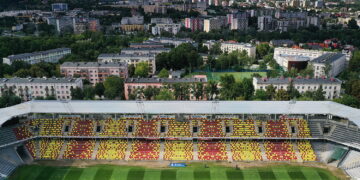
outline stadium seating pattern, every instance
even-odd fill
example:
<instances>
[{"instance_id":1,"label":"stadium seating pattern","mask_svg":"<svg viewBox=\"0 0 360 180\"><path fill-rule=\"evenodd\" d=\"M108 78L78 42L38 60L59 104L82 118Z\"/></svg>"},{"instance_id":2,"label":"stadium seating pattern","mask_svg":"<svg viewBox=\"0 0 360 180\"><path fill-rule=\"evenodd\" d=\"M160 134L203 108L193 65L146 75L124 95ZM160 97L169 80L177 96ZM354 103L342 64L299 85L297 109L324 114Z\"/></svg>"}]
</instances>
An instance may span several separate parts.
<instances>
[{"instance_id":1,"label":"stadium seating pattern","mask_svg":"<svg viewBox=\"0 0 360 180\"><path fill-rule=\"evenodd\" d=\"M94 134L94 121L90 120L74 120L73 123L72 131L71 132L71 136L93 136Z\"/></svg>"},{"instance_id":2,"label":"stadium seating pattern","mask_svg":"<svg viewBox=\"0 0 360 180\"><path fill-rule=\"evenodd\" d=\"M266 123L266 132L265 136L268 137L290 137L288 126L287 127L288 121L284 120L278 120L276 121L272 120L268 120Z\"/></svg>"},{"instance_id":3,"label":"stadium seating pattern","mask_svg":"<svg viewBox=\"0 0 360 180\"><path fill-rule=\"evenodd\" d=\"M258 135L255 130L255 127L254 120L244 120L237 119L233 120L233 132L232 137L258 137Z\"/></svg>"},{"instance_id":4,"label":"stadium seating pattern","mask_svg":"<svg viewBox=\"0 0 360 180\"><path fill-rule=\"evenodd\" d=\"M99 147L97 152L96 159L113 160L121 160L125 159L125 152L128 144L126 140L101 140L99 143Z\"/></svg>"},{"instance_id":5,"label":"stadium seating pattern","mask_svg":"<svg viewBox=\"0 0 360 180\"><path fill-rule=\"evenodd\" d=\"M201 160L227 160L228 158L226 148L226 144L222 141L199 141L198 144L198 159Z\"/></svg>"},{"instance_id":6,"label":"stadium seating pattern","mask_svg":"<svg viewBox=\"0 0 360 180\"><path fill-rule=\"evenodd\" d=\"M90 159L92 158L92 154L94 150L95 146L95 141L93 140L70 140L67 145L66 149L63 156L63 159Z\"/></svg>"},{"instance_id":7,"label":"stadium seating pattern","mask_svg":"<svg viewBox=\"0 0 360 180\"><path fill-rule=\"evenodd\" d=\"M168 130L167 137L190 137L192 135L190 129L190 122L183 121L171 120L170 119L168 126Z\"/></svg>"},{"instance_id":8,"label":"stadium seating pattern","mask_svg":"<svg viewBox=\"0 0 360 180\"><path fill-rule=\"evenodd\" d=\"M269 161L293 161L297 160L293 146L290 142L284 141L266 141L264 145L265 145L266 154Z\"/></svg>"},{"instance_id":9,"label":"stadium seating pattern","mask_svg":"<svg viewBox=\"0 0 360 180\"><path fill-rule=\"evenodd\" d=\"M157 160L159 159L160 151L160 145L159 141L155 140L136 140L132 142L132 146L131 153L129 159L132 160Z\"/></svg>"},{"instance_id":10,"label":"stadium seating pattern","mask_svg":"<svg viewBox=\"0 0 360 180\"><path fill-rule=\"evenodd\" d=\"M141 120L135 121L136 125L136 131L135 135L139 137L158 137L159 135L159 121L157 120L145 120L139 119Z\"/></svg>"},{"instance_id":11,"label":"stadium seating pattern","mask_svg":"<svg viewBox=\"0 0 360 180\"><path fill-rule=\"evenodd\" d=\"M39 141L40 145L40 158L43 159L49 159L56 160L58 157L60 153L60 151L64 143L64 141L63 140L53 139L44 139Z\"/></svg>"},{"instance_id":12,"label":"stadium seating pattern","mask_svg":"<svg viewBox=\"0 0 360 180\"><path fill-rule=\"evenodd\" d=\"M171 140L165 142L165 147L164 160L193 160L193 145L192 141L179 141Z\"/></svg>"},{"instance_id":13,"label":"stadium seating pattern","mask_svg":"<svg viewBox=\"0 0 360 180\"><path fill-rule=\"evenodd\" d=\"M27 125L23 125L19 126L13 129L14 132L17 139L20 140L29 138L33 135L30 131Z\"/></svg>"},{"instance_id":14,"label":"stadium seating pattern","mask_svg":"<svg viewBox=\"0 0 360 180\"><path fill-rule=\"evenodd\" d=\"M103 120L103 131L98 134L101 136L109 136L113 137L120 136L125 136L127 135L126 126L126 120L124 119L116 120L110 119L106 119L108 120Z\"/></svg>"},{"instance_id":15,"label":"stadium seating pattern","mask_svg":"<svg viewBox=\"0 0 360 180\"><path fill-rule=\"evenodd\" d=\"M262 158L260 146L258 142L256 141L248 141L234 140L236 141L231 141L230 144L232 153L232 157L234 161L257 161L262 160Z\"/></svg>"},{"instance_id":16,"label":"stadium seating pattern","mask_svg":"<svg viewBox=\"0 0 360 180\"><path fill-rule=\"evenodd\" d=\"M200 132L200 137L224 137L223 126L223 121L218 119L214 120L201 120Z\"/></svg>"},{"instance_id":17,"label":"stadium seating pattern","mask_svg":"<svg viewBox=\"0 0 360 180\"><path fill-rule=\"evenodd\" d=\"M314 151L310 142L310 141L305 140L303 141L298 141L297 144L299 151L300 154L303 161L315 161L317 160L316 155Z\"/></svg>"},{"instance_id":18,"label":"stadium seating pattern","mask_svg":"<svg viewBox=\"0 0 360 180\"><path fill-rule=\"evenodd\" d=\"M27 141L25 144L25 146L28 150L31 156L35 159L36 159L36 150L35 141L33 140L29 140L31 141Z\"/></svg>"},{"instance_id":19,"label":"stadium seating pattern","mask_svg":"<svg viewBox=\"0 0 360 180\"><path fill-rule=\"evenodd\" d=\"M42 136L61 136L63 135L62 132L64 121L63 119L43 119L41 120L42 124L39 135L40 134Z\"/></svg>"}]
</instances>

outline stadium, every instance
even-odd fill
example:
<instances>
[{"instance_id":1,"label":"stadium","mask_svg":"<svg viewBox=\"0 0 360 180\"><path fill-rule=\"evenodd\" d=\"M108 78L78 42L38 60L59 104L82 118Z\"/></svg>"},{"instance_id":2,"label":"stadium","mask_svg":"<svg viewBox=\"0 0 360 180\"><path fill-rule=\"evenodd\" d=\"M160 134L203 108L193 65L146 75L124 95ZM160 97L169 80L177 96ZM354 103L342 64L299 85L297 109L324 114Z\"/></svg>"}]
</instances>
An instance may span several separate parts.
<instances>
[{"instance_id":1,"label":"stadium","mask_svg":"<svg viewBox=\"0 0 360 180\"><path fill-rule=\"evenodd\" d=\"M360 178L360 110L328 101L32 101L9 107L0 109L0 179L93 179L124 179L129 180L152 179L156 180L175 179L192 179L197 180L218 179L352 179ZM334 175L335 172L340 172L341 176Z\"/></svg>"}]
</instances>

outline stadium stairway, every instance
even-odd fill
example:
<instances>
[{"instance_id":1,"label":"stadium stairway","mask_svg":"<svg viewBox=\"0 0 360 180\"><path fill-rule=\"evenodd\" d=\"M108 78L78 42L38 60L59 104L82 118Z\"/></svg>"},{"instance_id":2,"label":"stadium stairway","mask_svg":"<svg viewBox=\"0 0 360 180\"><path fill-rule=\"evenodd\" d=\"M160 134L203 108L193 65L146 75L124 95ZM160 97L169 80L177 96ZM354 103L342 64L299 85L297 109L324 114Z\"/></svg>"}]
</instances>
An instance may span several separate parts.
<instances>
[{"instance_id":1,"label":"stadium stairway","mask_svg":"<svg viewBox=\"0 0 360 180\"><path fill-rule=\"evenodd\" d=\"M314 137L322 137L323 135L322 130L321 130L323 125L321 124L324 122L320 121L309 121L309 124L308 124L311 131L309 132L311 132L311 136Z\"/></svg>"},{"instance_id":2,"label":"stadium stairway","mask_svg":"<svg viewBox=\"0 0 360 180\"><path fill-rule=\"evenodd\" d=\"M296 157L298 162L303 162L303 160L300 153L299 148L297 144L297 143L294 142L290 143L294 146L293 147L295 154Z\"/></svg>"},{"instance_id":3,"label":"stadium stairway","mask_svg":"<svg viewBox=\"0 0 360 180\"><path fill-rule=\"evenodd\" d=\"M64 142L62 146L59 154L58 159L63 159L63 156L66 150L66 149L68 142L67 140L64 140Z\"/></svg>"},{"instance_id":4,"label":"stadium stairway","mask_svg":"<svg viewBox=\"0 0 360 180\"><path fill-rule=\"evenodd\" d=\"M129 139L128 143L125 153L125 158L123 158L127 161L128 161L131 154L132 141L130 140Z\"/></svg>"},{"instance_id":5,"label":"stadium stairway","mask_svg":"<svg viewBox=\"0 0 360 180\"><path fill-rule=\"evenodd\" d=\"M266 154L266 150L264 144L265 143L259 142L260 150L261 150L261 154L263 161L268 161L267 155Z\"/></svg>"},{"instance_id":6,"label":"stadium stairway","mask_svg":"<svg viewBox=\"0 0 360 180\"><path fill-rule=\"evenodd\" d=\"M95 144L94 150L92 155L91 158L92 159L96 159L96 155L97 155L100 144L100 141L96 141Z\"/></svg>"},{"instance_id":7,"label":"stadium stairway","mask_svg":"<svg viewBox=\"0 0 360 180\"><path fill-rule=\"evenodd\" d=\"M199 154L198 149L198 142L193 142L193 160L196 160L194 161L199 160L198 157Z\"/></svg>"},{"instance_id":8,"label":"stadium stairway","mask_svg":"<svg viewBox=\"0 0 360 180\"><path fill-rule=\"evenodd\" d=\"M230 162L234 161L233 160L232 156L233 158L233 152L232 154L230 142L226 142L225 145L226 143L226 149L228 157L228 161Z\"/></svg>"},{"instance_id":9,"label":"stadium stairway","mask_svg":"<svg viewBox=\"0 0 360 180\"><path fill-rule=\"evenodd\" d=\"M161 142L160 140L160 148L159 159L157 160L164 160L165 148L165 142L163 141Z\"/></svg>"},{"instance_id":10,"label":"stadium stairway","mask_svg":"<svg viewBox=\"0 0 360 180\"><path fill-rule=\"evenodd\" d=\"M351 150L350 150L343 161L342 162L339 166L340 167L344 169L350 169L360 167L360 153L359 151Z\"/></svg>"},{"instance_id":11,"label":"stadium stairway","mask_svg":"<svg viewBox=\"0 0 360 180\"><path fill-rule=\"evenodd\" d=\"M40 153L40 149L41 149L39 140L34 140L35 144L35 148L36 146L35 150L35 154L37 158L41 157Z\"/></svg>"}]
</instances>

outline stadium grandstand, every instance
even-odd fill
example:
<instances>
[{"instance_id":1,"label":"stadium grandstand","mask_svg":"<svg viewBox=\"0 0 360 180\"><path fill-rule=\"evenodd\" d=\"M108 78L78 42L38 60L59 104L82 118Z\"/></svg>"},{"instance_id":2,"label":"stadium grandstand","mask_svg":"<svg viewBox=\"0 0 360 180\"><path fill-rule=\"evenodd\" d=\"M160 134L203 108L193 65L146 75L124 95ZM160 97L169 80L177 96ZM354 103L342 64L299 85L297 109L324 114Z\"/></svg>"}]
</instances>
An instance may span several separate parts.
<instances>
[{"instance_id":1,"label":"stadium grandstand","mask_svg":"<svg viewBox=\"0 0 360 180\"><path fill-rule=\"evenodd\" d=\"M182 161L186 162L197 161L224 161L229 162L244 161L249 162L253 161L296 162L319 162L343 169L349 176L360 179L360 110L332 102L326 101L154 101L31 101L10 107L0 109L0 179L8 177L19 165L31 163L36 160L107 160L132 161L146 160L151 161Z\"/></svg>"}]
</instances>

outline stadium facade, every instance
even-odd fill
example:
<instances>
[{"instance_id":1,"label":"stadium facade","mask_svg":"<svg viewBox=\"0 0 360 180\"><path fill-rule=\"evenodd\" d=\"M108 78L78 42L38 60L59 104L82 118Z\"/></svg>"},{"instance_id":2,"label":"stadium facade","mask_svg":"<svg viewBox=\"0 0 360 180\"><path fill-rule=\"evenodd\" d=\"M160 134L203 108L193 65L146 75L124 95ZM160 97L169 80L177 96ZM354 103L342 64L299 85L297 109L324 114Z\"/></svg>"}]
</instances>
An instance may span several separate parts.
<instances>
[{"instance_id":1,"label":"stadium facade","mask_svg":"<svg viewBox=\"0 0 360 180\"><path fill-rule=\"evenodd\" d=\"M139 160L162 161L275 161L301 162L316 161L336 166L343 169L351 176L355 178L360 178L360 110L332 102L326 101L31 101L0 110L0 165L0 177L6 177L14 171L17 166L41 159L61 160L59 159L116 160L135 161Z\"/></svg>"}]
</instances>

